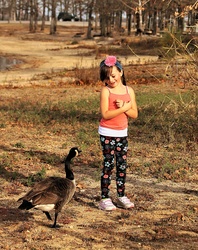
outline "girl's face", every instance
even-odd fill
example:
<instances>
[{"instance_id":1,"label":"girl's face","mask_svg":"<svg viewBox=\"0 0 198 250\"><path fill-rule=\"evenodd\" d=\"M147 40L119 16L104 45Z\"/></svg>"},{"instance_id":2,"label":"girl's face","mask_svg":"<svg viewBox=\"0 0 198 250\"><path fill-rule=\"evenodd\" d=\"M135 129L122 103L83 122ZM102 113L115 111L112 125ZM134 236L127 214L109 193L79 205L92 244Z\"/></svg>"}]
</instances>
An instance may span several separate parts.
<instances>
[{"instance_id":1,"label":"girl's face","mask_svg":"<svg viewBox=\"0 0 198 250\"><path fill-rule=\"evenodd\" d=\"M107 79L105 79L105 81L108 85L108 86L113 88L117 86L121 83L122 83L121 80L122 72L119 71L116 66L113 66L111 71L110 71L109 75Z\"/></svg>"}]
</instances>

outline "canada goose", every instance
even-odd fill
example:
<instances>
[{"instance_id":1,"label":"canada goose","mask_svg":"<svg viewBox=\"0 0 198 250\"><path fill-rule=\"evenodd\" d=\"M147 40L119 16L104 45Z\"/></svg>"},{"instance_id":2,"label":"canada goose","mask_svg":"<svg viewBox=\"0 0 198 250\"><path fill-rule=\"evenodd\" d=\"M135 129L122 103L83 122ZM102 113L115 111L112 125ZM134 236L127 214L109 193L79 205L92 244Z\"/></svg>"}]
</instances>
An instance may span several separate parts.
<instances>
[{"instance_id":1,"label":"canada goose","mask_svg":"<svg viewBox=\"0 0 198 250\"><path fill-rule=\"evenodd\" d=\"M66 178L56 177L49 177L36 184L29 192L22 197L17 200L23 202L18 208L23 210L24 209L28 210L32 208L38 209L43 211L48 219L53 220L48 212L55 208L55 216L54 223L52 226L54 229L56 226L57 218L59 213L62 209L62 207L70 201L73 196L75 192L76 187L73 173L70 166L71 159L78 155L82 151L77 148L78 147L74 147L70 149L70 150L68 155L65 160L65 166Z\"/></svg>"}]
</instances>

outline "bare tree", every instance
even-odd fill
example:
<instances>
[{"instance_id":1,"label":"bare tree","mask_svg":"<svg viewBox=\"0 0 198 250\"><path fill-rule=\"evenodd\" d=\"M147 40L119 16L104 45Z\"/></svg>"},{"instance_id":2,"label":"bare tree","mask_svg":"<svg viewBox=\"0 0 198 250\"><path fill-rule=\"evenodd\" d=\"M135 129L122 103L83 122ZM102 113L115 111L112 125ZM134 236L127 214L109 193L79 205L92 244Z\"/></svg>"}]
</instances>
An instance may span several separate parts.
<instances>
[{"instance_id":1,"label":"bare tree","mask_svg":"<svg viewBox=\"0 0 198 250\"><path fill-rule=\"evenodd\" d=\"M32 33L36 32L37 28L38 16L38 4L37 0L30 0L30 16L29 31Z\"/></svg>"},{"instance_id":2,"label":"bare tree","mask_svg":"<svg viewBox=\"0 0 198 250\"><path fill-rule=\"evenodd\" d=\"M101 1L102 0L97 0L96 3L96 12L99 13L100 19L100 26L101 36L106 36L110 35L112 30L112 26L114 26L115 29L118 30L121 28L122 16L122 10L120 7L120 2L115 1L111 0Z\"/></svg>"},{"instance_id":3,"label":"bare tree","mask_svg":"<svg viewBox=\"0 0 198 250\"><path fill-rule=\"evenodd\" d=\"M1 20L30 20L29 28L30 32L36 32L37 28L38 12L38 5L42 12L42 21L41 30L44 30L45 20L49 20L49 16L51 19L50 34L56 34L57 24L56 17L58 11L65 11L78 16L82 22L83 14L88 22L87 38L91 38L92 22L92 17L96 16L95 27L100 23L100 31L102 36L108 36L114 31L120 32L123 27L123 13L126 12L127 27L128 35L131 35L132 24L136 23L136 28L153 30L151 31L154 36L157 32L158 27L161 31L165 28L171 31L173 30L182 32L184 29L184 16L188 17L188 21L187 25L195 25L197 17L197 12L198 4L197 0L119 0L6 0L0 0L0 16Z\"/></svg>"},{"instance_id":4,"label":"bare tree","mask_svg":"<svg viewBox=\"0 0 198 250\"><path fill-rule=\"evenodd\" d=\"M29 12L30 4L30 0L27 0L24 4L24 20L28 20L29 18Z\"/></svg>"},{"instance_id":5,"label":"bare tree","mask_svg":"<svg viewBox=\"0 0 198 250\"><path fill-rule=\"evenodd\" d=\"M14 19L15 21L16 17L15 14L16 4L16 0L11 0L9 4L9 13L8 22L10 22L10 20Z\"/></svg>"}]
</instances>

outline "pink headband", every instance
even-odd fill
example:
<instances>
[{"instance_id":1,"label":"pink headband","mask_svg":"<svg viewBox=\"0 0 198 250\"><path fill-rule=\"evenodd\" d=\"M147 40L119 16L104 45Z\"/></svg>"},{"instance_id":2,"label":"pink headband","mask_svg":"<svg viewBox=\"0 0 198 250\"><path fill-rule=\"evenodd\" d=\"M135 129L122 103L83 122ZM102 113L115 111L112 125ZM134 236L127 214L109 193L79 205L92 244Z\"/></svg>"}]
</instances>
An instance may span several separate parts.
<instances>
[{"instance_id":1,"label":"pink headband","mask_svg":"<svg viewBox=\"0 0 198 250\"><path fill-rule=\"evenodd\" d=\"M100 63L100 67L103 67L105 65L109 67L116 66L121 70L122 70L122 66L117 60L115 56L108 56L107 58Z\"/></svg>"}]
</instances>

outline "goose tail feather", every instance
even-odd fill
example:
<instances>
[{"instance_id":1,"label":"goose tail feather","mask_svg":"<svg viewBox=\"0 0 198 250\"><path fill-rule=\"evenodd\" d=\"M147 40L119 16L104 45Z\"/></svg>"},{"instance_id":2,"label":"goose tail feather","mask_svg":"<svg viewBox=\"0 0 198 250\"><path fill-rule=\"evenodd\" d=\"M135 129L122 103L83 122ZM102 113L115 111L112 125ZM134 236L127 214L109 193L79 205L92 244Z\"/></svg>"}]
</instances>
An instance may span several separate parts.
<instances>
[{"instance_id":1,"label":"goose tail feather","mask_svg":"<svg viewBox=\"0 0 198 250\"><path fill-rule=\"evenodd\" d=\"M34 207L34 205L32 205L32 203L26 200L23 200L22 204L17 208L23 210L28 210Z\"/></svg>"}]
</instances>

